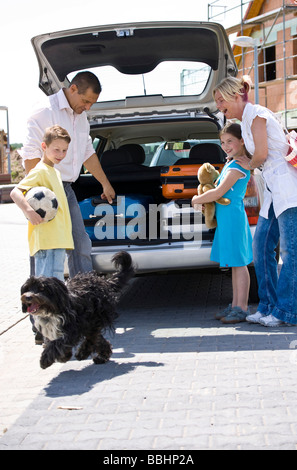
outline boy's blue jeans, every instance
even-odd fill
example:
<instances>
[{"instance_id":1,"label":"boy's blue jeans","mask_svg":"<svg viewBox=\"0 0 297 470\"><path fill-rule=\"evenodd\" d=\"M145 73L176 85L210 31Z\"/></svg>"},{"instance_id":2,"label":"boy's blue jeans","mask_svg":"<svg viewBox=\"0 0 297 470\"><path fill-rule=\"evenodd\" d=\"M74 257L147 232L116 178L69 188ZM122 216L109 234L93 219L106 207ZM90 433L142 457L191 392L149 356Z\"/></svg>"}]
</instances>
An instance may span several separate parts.
<instances>
[{"instance_id":1,"label":"boy's blue jeans","mask_svg":"<svg viewBox=\"0 0 297 470\"><path fill-rule=\"evenodd\" d=\"M270 206L268 220L260 216L257 226L253 242L254 263L258 284L258 291L260 300L258 311L266 315L272 315L284 322L293 324L297 324L297 207L291 208L285 211L276 219L272 204ZM279 276L278 277L277 262L275 258L275 249L280 239L280 255L283 262Z\"/></svg>"},{"instance_id":2,"label":"boy's blue jeans","mask_svg":"<svg viewBox=\"0 0 297 470\"><path fill-rule=\"evenodd\" d=\"M55 277L64 282L64 264L66 253L66 249L49 249L47 250L40 250L36 252L33 258L34 260L34 275L36 276ZM30 315L30 320L33 326L33 330L36 334L36 329L34 325L34 315Z\"/></svg>"},{"instance_id":3,"label":"boy's blue jeans","mask_svg":"<svg viewBox=\"0 0 297 470\"><path fill-rule=\"evenodd\" d=\"M66 249L51 249L47 250L40 250L34 255L35 265L35 275L37 276L56 277L62 281L64 281L64 264L66 253Z\"/></svg>"}]
</instances>

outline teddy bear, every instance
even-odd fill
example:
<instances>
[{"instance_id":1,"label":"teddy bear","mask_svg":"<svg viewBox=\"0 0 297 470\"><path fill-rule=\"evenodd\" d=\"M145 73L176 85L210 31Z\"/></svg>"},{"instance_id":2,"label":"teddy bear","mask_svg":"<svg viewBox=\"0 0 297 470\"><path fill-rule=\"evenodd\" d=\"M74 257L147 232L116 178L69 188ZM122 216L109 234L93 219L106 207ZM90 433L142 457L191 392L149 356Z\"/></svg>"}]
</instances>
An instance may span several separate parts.
<instances>
[{"instance_id":1,"label":"teddy bear","mask_svg":"<svg viewBox=\"0 0 297 470\"><path fill-rule=\"evenodd\" d=\"M200 195L207 191L216 187L214 183L219 176L219 172L209 163L205 163L198 169L198 180L200 184L198 186L198 195ZM206 226L210 229L215 228L217 224L215 217L215 202L211 202L203 204L204 207L203 212L205 218L205 222ZM227 205L230 204L230 200L228 198L220 197L216 202L223 205Z\"/></svg>"}]
</instances>

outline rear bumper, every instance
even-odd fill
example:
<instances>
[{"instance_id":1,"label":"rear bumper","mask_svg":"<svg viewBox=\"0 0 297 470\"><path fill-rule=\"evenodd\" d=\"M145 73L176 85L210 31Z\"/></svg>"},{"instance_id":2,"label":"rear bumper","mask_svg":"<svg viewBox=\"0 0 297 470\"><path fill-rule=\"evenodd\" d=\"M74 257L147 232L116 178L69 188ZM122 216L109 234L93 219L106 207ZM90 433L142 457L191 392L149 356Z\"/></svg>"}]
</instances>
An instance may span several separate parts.
<instances>
[{"instance_id":1,"label":"rear bumper","mask_svg":"<svg viewBox=\"0 0 297 470\"><path fill-rule=\"evenodd\" d=\"M119 251L124 250L130 253L139 273L167 270L177 270L184 269L205 268L219 265L209 260L212 246L212 242L188 241L185 242L167 243L166 244L145 246L125 245L93 247L92 254L93 267L98 272L105 273L114 272L114 267L111 260L114 254ZM255 226L251 227L252 237L254 234Z\"/></svg>"},{"instance_id":2,"label":"rear bumper","mask_svg":"<svg viewBox=\"0 0 297 470\"><path fill-rule=\"evenodd\" d=\"M105 248L102 247L93 249L92 254L93 267L98 272L112 272L114 268L111 260L113 255L117 252L123 250L129 252L132 257L133 261L137 268L137 272L149 272L165 270L183 269L199 267L207 267L215 264L210 261L211 243L206 247L197 246L196 242L190 243L185 243L171 244L166 245L145 247L129 246L121 246Z\"/></svg>"}]
</instances>

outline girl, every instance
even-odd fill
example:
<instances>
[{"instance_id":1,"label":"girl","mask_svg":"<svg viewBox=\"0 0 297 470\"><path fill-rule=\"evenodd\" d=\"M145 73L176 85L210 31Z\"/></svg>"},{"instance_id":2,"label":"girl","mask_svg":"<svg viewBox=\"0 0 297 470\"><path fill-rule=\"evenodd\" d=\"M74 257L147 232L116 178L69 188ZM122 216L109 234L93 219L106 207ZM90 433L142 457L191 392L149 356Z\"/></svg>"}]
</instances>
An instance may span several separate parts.
<instances>
[{"instance_id":1,"label":"girl","mask_svg":"<svg viewBox=\"0 0 297 470\"><path fill-rule=\"evenodd\" d=\"M213 91L214 98L218 109L223 112L227 119L236 118L242 121L242 134L245 145L252 157L248 160L245 156L237 157L237 162L246 169L252 169L262 165L262 175L265 184L264 199L253 242L254 262L258 283L260 300L257 312L253 315L249 315L247 321L258 322L265 326L278 326L283 323L297 325L297 206L297 170L283 158L289 150L282 127L271 111L262 106L248 102L249 85L244 78L227 77ZM278 275L275 251L279 241L282 264L280 275Z\"/></svg>"},{"instance_id":2,"label":"girl","mask_svg":"<svg viewBox=\"0 0 297 470\"><path fill-rule=\"evenodd\" d=\"M216 214L217 224L211 254L211 260L220 263L220 267L232 267L232 277L233 299L231 304L215 317L225 323L235 323L245 321L248 314L248 302L250 279L247 265L252 261L252 238L248 221L245 211L243 201L250 176L250 171L243 168L234 160L239 157L245 155L245 149L239 124L228 124L221 132L220 137L223 150L231 160L224 167L217 181L217 187L199 196L193 196L192 205L203 204L214 201L223 196L230 199L231 203L227 207L216 203Z\"/></svg>"}]
</instances>

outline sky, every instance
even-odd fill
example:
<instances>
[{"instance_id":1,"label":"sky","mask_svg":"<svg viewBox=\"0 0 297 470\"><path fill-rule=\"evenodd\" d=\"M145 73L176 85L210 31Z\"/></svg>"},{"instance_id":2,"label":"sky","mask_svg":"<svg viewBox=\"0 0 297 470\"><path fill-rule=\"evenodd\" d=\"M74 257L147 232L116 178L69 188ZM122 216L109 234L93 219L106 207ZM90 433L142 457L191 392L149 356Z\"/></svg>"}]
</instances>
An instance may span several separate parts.
<instances>
[{"instance_id":1,"label":"sky","mask_svg":"<svg viewBox=\"0 0 297 470\"><path fill-rule=\"evenodd\" d=\"M147 21L208 21L208 2L212 4L213 0L154 0L145 1L141 0L109 0L104 2L100 0L72 0L64 5L62 0L51 0L47 3L40 0L9 0L1 3L0 52L0 106L8 106L9 119L10 143L24 143L26 132L26 122L31 110L45 96L38 87L39 71L37 61L31 43L31 38L40 34L81 27L98 25ZM6 118L4 113L0 111L0 129L6 127ZM240 4L240 0L232 0L236 5ZM224 18L218 22L224 23Z\"/></svg>"}]
</instances>

